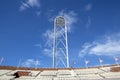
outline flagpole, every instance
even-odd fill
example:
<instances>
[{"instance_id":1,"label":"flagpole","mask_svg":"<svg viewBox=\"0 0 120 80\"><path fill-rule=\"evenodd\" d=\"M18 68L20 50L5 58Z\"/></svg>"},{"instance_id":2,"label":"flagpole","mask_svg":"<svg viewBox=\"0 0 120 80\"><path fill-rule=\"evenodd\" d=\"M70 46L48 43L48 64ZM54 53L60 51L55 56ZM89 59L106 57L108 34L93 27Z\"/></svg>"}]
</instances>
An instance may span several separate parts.
<instances>
[{"instance_id":1,"label":"flagpole","mask_svg":"<svg viewBox=\"0 0 120 80\"><path fill-rule=\"evenodd\" d=\"M117 60L116 63L118 65L119 65Z\"/></svg>"},{"instance_id":2,"label":"flagpole","mask_svg":"<svg viewBox=\"0 0 120 80\"><path fill-rule=\"evenodd\" d=\"M87 70L88 66L87 63L88 65L88 60L85 59L85 66Z\"/></svg>"},{"instance_id":3,"label":"flagpole","mask_svg":"<svg viewBox=\"0 0 120 80\"><path fill-rule=\"evenodd\" d=\"M87 64L86 63L86 68L88 68Z\"/></svg>"},{"instance_id":4,"label":"flagpole","mask_svg":"<svg viewBox=\"0 0 120 80\"><path fill-rule=\"evenodd\" d=\"M99 58L100 66L103 67L103 63L102 65L103 60Z\"/></svg>"},{"instance_id":5,"label":"flagpole","mask_svg":"<svg viewBox=\"0 0 120 80\"><path fill-rule=\"evenodd\" d=\"M100 63L101 68L102 66L101 61Z\"/></svg>"},{"instance_id":6,"label":"flagpole","mask_svg":"<svg viewBox=\"0 0 120 80\"><path fill-rule=\"evenodd\" d=\"M115 64L116 62L117 66L119 66L118 61L119 60L117 56L116 58L114 55Z\"/></svg>"},{"instance_id":7,"label":"flagpole","mask_svg":"<svg viewBox=\"0 0 120 80\"><path fill-rule=\"evenodd\" d=\"M86 58L85 61L85 67L87 68L86 62Z\"/></svg>"},{"instance_id":8,"label":"flagpole","mask_svg":"<svg viewBox=\"0 0 120 80\"><path fill-rule=\"evenodd\" d=\"M19 62L17 68L18 69L21 63L21 59L20 57Z\"/></svg>"},{"instance_id":9,"label":"flagpole","mask_svg":"<svg viewBox=\"0 0 120 80\"><path fill-rule=\"evenodd\" d=\"M36 66L35 69L37 69L39 62L37 59L35 65Z\"/></svg>"},{"instance_id":10,"label":"flagpole","mask_svg":"<svg viewBox=\"0 0 120 80\"><path fill-rule=\"evenodd\" d=\"M37 63L35 68L36 70L37 68Z\"/></svg>"},{"instance_id":11,"label":"flagpole","mask_svg":"<svg viewBox=\"0 0 120 80\"><path fill-rule=\"evenodd\" d=\"M36 60L35 69L37 69L37 62Z\"/></svg>"},{"instance_id":12,"label":"flagpole","mask_svg":"<svg viewBox=\"0 0 120 80\"><path fill-rule=\"evenodd\" d=\"M3 56L0 61L0 65L1 65L4 59Z\"/></svg>"}]
</instances>

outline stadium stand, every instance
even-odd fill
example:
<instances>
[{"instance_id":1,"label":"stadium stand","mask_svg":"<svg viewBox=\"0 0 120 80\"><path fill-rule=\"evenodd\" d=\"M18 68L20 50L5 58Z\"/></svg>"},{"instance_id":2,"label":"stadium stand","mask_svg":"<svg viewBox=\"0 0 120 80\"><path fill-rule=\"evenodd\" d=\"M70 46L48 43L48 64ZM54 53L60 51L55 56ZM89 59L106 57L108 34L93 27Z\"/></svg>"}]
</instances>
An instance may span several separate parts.
<instances>
[{"instance_id":1,"label":"stadium stand","mask_svg":"<svg viewBox=\"0 0 120 80\"><path fill-rule=\"evenodd\" d=\"M97 67L81 68L65 68L67 69L60 68L56 69L50 68L37 68L39 69L29 68L29 69L24 67L16 68L17 67L5 66L0 66L0 80L120 80L120 66L116 65L111 65L109 66Z\"/></svg>"}]
</instances>

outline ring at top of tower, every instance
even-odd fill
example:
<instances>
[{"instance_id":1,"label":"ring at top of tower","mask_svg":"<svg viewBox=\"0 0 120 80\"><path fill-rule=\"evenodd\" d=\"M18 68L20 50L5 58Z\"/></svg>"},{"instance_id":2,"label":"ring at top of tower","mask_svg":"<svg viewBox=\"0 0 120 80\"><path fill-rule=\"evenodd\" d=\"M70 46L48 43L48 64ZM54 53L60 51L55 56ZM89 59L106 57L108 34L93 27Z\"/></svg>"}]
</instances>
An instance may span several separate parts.
<instances>
[{"instance_id":1,"label":"ring at top of tower","mask_svg":"<svg viewBox=\"0 0 120 80\"><path fill-rule=\"evenodd\" d=\"M65 27L66 24L65 19L63 16L57 16L55 19L55 25L56 27L60 26Z\"/></svg>"}]
</instances>

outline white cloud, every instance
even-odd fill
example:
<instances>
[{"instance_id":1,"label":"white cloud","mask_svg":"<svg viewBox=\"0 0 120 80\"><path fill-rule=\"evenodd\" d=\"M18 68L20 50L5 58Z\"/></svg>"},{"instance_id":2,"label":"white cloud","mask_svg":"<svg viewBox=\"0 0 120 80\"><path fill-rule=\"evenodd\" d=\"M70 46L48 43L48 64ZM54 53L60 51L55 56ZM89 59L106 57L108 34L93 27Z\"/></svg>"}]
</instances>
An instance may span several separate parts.
<instances>
[{"instance_id":1,"label":"white cloud","mask_svg":"<svg viewBox=\"0 0 120 80\"><path fill-rule=\"evenodd\" d=\"M43 35L45 38L46 42L45 46L52 47L53 42L54 34L53 30L47 30Z\"/></svg>"},{"instance_id":2,"label":"white cloud","mask_svg":"<svg viewBox=\"0 0 120 80\"><path fill-rule=\"evenodd\" d=\"M50 57L52 57L53 52L52 48L45 48L43 52L44 52L44 54Z\"/></svg>"},{"instance_id":3,"label":"white cloud","mask_svg":"<svg viewBox=\"0 0 120 80\"><path fill-rule=\"evenodd\" d=\"M37 11L36 14L38 16L40 16L41 12L42 11Z\"/></svg>"},{"instance_id":4,"label":"white cloud","mask_svg":"<svg viewBox=\"0 0 120 80\"><path fill-rule=\"evenodd\" d=\"M53 46L53 42L54 34L53 30L47 30L43 35L45 42L44 48L45 47L43 50L43 53L48 56L51 57L52 57Z\"/></svg>"},{"instance_id":5,"label":"white cloud","mask_svg":"<svg viewBox=\"0 0 120 80\"><path fill-rule=\"evenodd\" d=\"M49 9L48 11L47 9L46 15L48 19L49 22L53 22L54 20L55 15L53 14L55 10L51 9Z\"/></svg>"},{"instance_id":6,"label":"white cloud","mask_svg":"<svg viewBox=\"0 0 120 80\"><path fill-rule=\"evenodd\" d=\"M28 4L24 3L22 3L22 5L20 7L20 11L26 10L26 9L30 7Z\"/></svg>"},{"instance_id":7,"label":"white cloud","mask_svg":"<svg viewBox=\"0 0 120 80\"><path fill-rule=\"evenodd\" d=\"M32 7L39 7L40 6L39 1L40 0L27 0L27 3Z\"/></svg>"},{"instance_id":8,"label":"white cloud","mask_svg":"<svg viewBox=\"0 0 120 80\"><path fill-rule=\"evenodd\" d=\"M93 6L91 3L87 3L89 4L85 5L85 11L91 11Z\"/></svg>"},{"instance_id":9,"label":"white cloud","mask_svg":"<svg viewBox=\"0 0 120 80\"><path fill-rule=\"evenodd\" d=\"M120 55L120 33L116 34L110 35L107 35L103 37L105 38L98 41L94 41L91 43L85 43L82 48L82 50L80 50L79 56L82 57L87 54L103 55L109 56L113 56Z\"/></svg>"},{"instance_id":10,"label":"white cloud","mask_svg":"<svg viewBox=\"0 0 120 80\"><path fill-rule=\"evenodd\" d=\"M31 67L35 66L37 65L35 64L40 65L40 61L32 59L28 59L20 64L25 67Z\"/></svg>"},{"instance_id":11,"label":"white cloud","mask_svg":"<svg viewBox=\"0 0 120 80\"><path fill-rule=\"evenodd\" d=\"M91 18L92 17L88 16L87 22L85 26L87 29L91 26Z\"/></svg>"},{"instance_id":12,"label":"white cloud","mask_svg":"<svg viewBox=\"0 0 120 80\"><path fill-rule=\"evenodd\" d=\"M39 0L24 0L26 1L21 3L23 4L21 4L19 9L21 10L19 11L23 11L29 8L31 8L38 7L36 8L40 7L40 5Z\"/></svg>"},{"instance_id":13,"label":"white cloud","mask_svg":"<svg viewBox=\"0 0 120 80\"><path fill-rule=\"evenodd\" d=\"M35 44L34 46L41 48L42 48L42 45L40 44Z\"/></svg>"}]
</instances>

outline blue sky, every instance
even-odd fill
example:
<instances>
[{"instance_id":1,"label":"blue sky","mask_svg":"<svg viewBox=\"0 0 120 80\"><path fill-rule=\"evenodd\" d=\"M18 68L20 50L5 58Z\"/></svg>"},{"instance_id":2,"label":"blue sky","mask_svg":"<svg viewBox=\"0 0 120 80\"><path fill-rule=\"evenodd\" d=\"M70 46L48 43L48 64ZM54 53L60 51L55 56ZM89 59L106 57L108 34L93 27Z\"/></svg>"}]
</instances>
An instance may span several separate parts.
<instances>
[{"instance_id":1,"label":"blue sky","mask_svg":"<svg viewBox=\"0 0 120 80\"><path fill-rule=\"evenodd\" d=\"M53 33L53 29L54 27L53 22L54 18L59 15L64 15L67 21L68 33L69 56L70 60L70 66L75 67L85 67L85 59L90 61L89 62L88 66L96 66L100 65L99 62L99 58L103 60L103 65L110 64L115 64L114 57L116 57L120 58L120 4L119 6L120 1L118 0L1 0L0 3L0 58L4 58L2 61L1 65L18 66L18 63L20 66L35 67L35 63L37 59L38 63L38 67L52 67L52 51ZM73 61L77 62L75 63L77 64L73 64ZM120 62L119 60L118 63Z\"/></svg>"}]
</instances>

